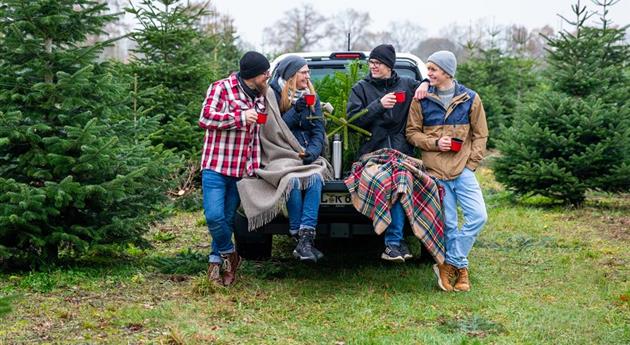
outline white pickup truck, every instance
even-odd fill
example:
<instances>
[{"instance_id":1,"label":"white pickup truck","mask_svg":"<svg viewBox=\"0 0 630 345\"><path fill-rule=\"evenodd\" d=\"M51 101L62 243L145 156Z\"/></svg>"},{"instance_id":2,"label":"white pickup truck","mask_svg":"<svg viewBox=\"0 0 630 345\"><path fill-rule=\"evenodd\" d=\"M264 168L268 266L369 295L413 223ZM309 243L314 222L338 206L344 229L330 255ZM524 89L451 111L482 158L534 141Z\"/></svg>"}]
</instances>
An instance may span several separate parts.
<instances>
[{"instance_id":1,"label":"white pickup truck","mask_svg":"<svg viewBox=\"0 0 630 345\"><path fill-rule=\"evenodd\" d=\"M364 236L375 235L370 219L357 212L351 204L350 195L343 181L344 173L341 178L331 181L327 181L323 188L317 231L318 240L325 238L349 238L355 236ZM282 214L278 215L272 222L254 231L248 231L247 220L242 214L238 213L235 220L235 238L238 252L243 257L249 259L268 259L271 255L272 243L274 234L289 235L288 219ZM311 73L311 80L316 81L335 73L345 71L349 62L356 60L366 61L370 52L313 52L311 53L295 53L281 55L272 61L271 66L273 72L278 62L288 55L298 55L307 60ZM426 65L416 55L405 53L399 53L396 57L396 62L394 68L399 76L404 76L419 80L423 80L427 75ZM410 228L405 231L411 233ZM326 102L325 98L322 102Z\"/></svg>"}]
</instances>

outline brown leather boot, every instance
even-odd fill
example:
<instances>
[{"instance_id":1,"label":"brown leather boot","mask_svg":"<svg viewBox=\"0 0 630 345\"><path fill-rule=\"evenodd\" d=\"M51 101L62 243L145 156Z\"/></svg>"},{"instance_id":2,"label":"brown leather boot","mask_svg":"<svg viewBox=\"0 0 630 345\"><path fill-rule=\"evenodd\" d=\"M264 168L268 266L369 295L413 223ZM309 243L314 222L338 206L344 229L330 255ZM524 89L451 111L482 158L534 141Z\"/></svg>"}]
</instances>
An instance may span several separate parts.
<instances>
[{"instance_id":1,"label":"brown leather boot","mask_svg":"<svg viewBox=\"0 0 630 345\"><path fill-rule=\"evenodd\" d=\"M224 263L224 268L223 283L226 287L234 284L236 280L236 272L242 260L236 251L225 255L222 255Z\"/></svg>"},{"instance_id":2,"label":"brown leather boot","mask_svg":"<svg viewBox=\"0 0 630 345\"><path fill-rule=\"evenodd\" d=\"M222 264L216 263L210 263L208 267L207 277L208 277L209 282L215 285L219 286L223 286L223 280L220 273L221 265Z\"/></svg>"},{"instance_id":3,"label":"brown leather boot","mask_svg":"<svg viewBox=\"0 0 630 345\"><path fill-rule=\"evenodd\" d=\"M454 291L466 292L470 291L471 287L467 268L461 268L456 271L458 271L458 275L457 280L454 286Z\"/></svg>"},{"instance_id":4,"label":"brown leather boot","mask_svg":"<svg viewBox=\"0 0 630 345\"><path fill-rule=\"evenodd\" d=\"M452 291L453 289L451 282L455 277L457 270L454 266L446 263L441 264L434 264L433 269L437 279L438 286L444 291Z\"/></svg>"}]
</instances>

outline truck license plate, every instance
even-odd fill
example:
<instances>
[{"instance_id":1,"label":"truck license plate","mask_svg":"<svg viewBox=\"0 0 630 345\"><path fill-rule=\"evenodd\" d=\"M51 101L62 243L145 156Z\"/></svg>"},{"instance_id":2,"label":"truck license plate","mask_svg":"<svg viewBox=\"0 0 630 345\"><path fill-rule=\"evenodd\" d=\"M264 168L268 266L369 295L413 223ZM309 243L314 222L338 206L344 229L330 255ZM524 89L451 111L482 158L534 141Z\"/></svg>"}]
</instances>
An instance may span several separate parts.
<instances>
[{"instance_id":1,"label":"truck license plate","mask_svg":"<svg viewBox=\"0 0 630 345\"><path fill-rule=\"evenodd\" d=\"M322 193L321 202L321 204L328 205L350 205L352 204L351 197L349 193Z\"/></svg>"}]
</instances>

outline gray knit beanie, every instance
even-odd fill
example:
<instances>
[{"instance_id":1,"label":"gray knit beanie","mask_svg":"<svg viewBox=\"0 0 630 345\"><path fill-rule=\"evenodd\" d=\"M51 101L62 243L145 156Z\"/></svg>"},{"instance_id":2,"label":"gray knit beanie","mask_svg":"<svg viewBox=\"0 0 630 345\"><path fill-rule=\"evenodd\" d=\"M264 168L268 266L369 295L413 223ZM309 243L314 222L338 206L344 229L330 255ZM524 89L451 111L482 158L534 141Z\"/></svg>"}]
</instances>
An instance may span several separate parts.
<instances>
[{"instance_id":1,"label":"gray knit beanie","mask_svg":"<svg viewBox=\"0 0 630 345\"><path fill-rule=\"evenodd\" d=\"M441 69L452 77L456 77L455 76L457 65L457 61L455 55L449 51L444 50L433 53L429 56L427 60L429 62L431 62L439 66Z\"/></svg>"},{"instance_id":2,"label":"gray knit beanie","mask_svg":"<svg viewBox=\"0 0 630 345\"><path fill-rule=\"evenodd\" d=\"M277 76L285 80L289 79L297 73L301 68L307 64L307 61L303 58L299 56L295 55L289 55L281 60L278 65L277 70Z\"/></svg>"}]
</instances>

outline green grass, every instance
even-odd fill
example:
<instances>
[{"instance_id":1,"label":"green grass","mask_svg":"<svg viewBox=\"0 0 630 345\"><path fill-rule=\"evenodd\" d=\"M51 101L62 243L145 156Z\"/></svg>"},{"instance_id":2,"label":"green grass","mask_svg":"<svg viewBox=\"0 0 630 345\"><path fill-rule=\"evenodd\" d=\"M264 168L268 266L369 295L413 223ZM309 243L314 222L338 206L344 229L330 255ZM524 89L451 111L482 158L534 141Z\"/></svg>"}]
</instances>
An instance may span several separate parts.
<instances>
[{"instance_id":1,"label":"green grass","mask_svg":"<svg viewBox=\"0 0 630 345\"><path fill-rule=\"evenodd\" d=\"M206 256L209 246L209 238L203 224L202 212L182 213L153 228L146 237L153 244L153 249L127 248L113 258L88 257L70 267L52 268L48 271L0 274L0 344L42 343L173 344L573 344L630 344L630 253L630 196L590 195L584 208L574 209L548 204L536 198L517 200L494 181L489 170L481 169L478 174L486 195L490 220L470 255L472 288L471 293L443 293L436 288L430 263L410 262L404 265L386 265L374 254L366 255L348 248L349 243L337 246L345 250L327 250L327 261L314 265L304 265L290 259L291 242L279 236L274 246L274 259L267 262L244 262L239 283L231 289L216 289L205 281Z\"/></svg>"}]
</instances>

